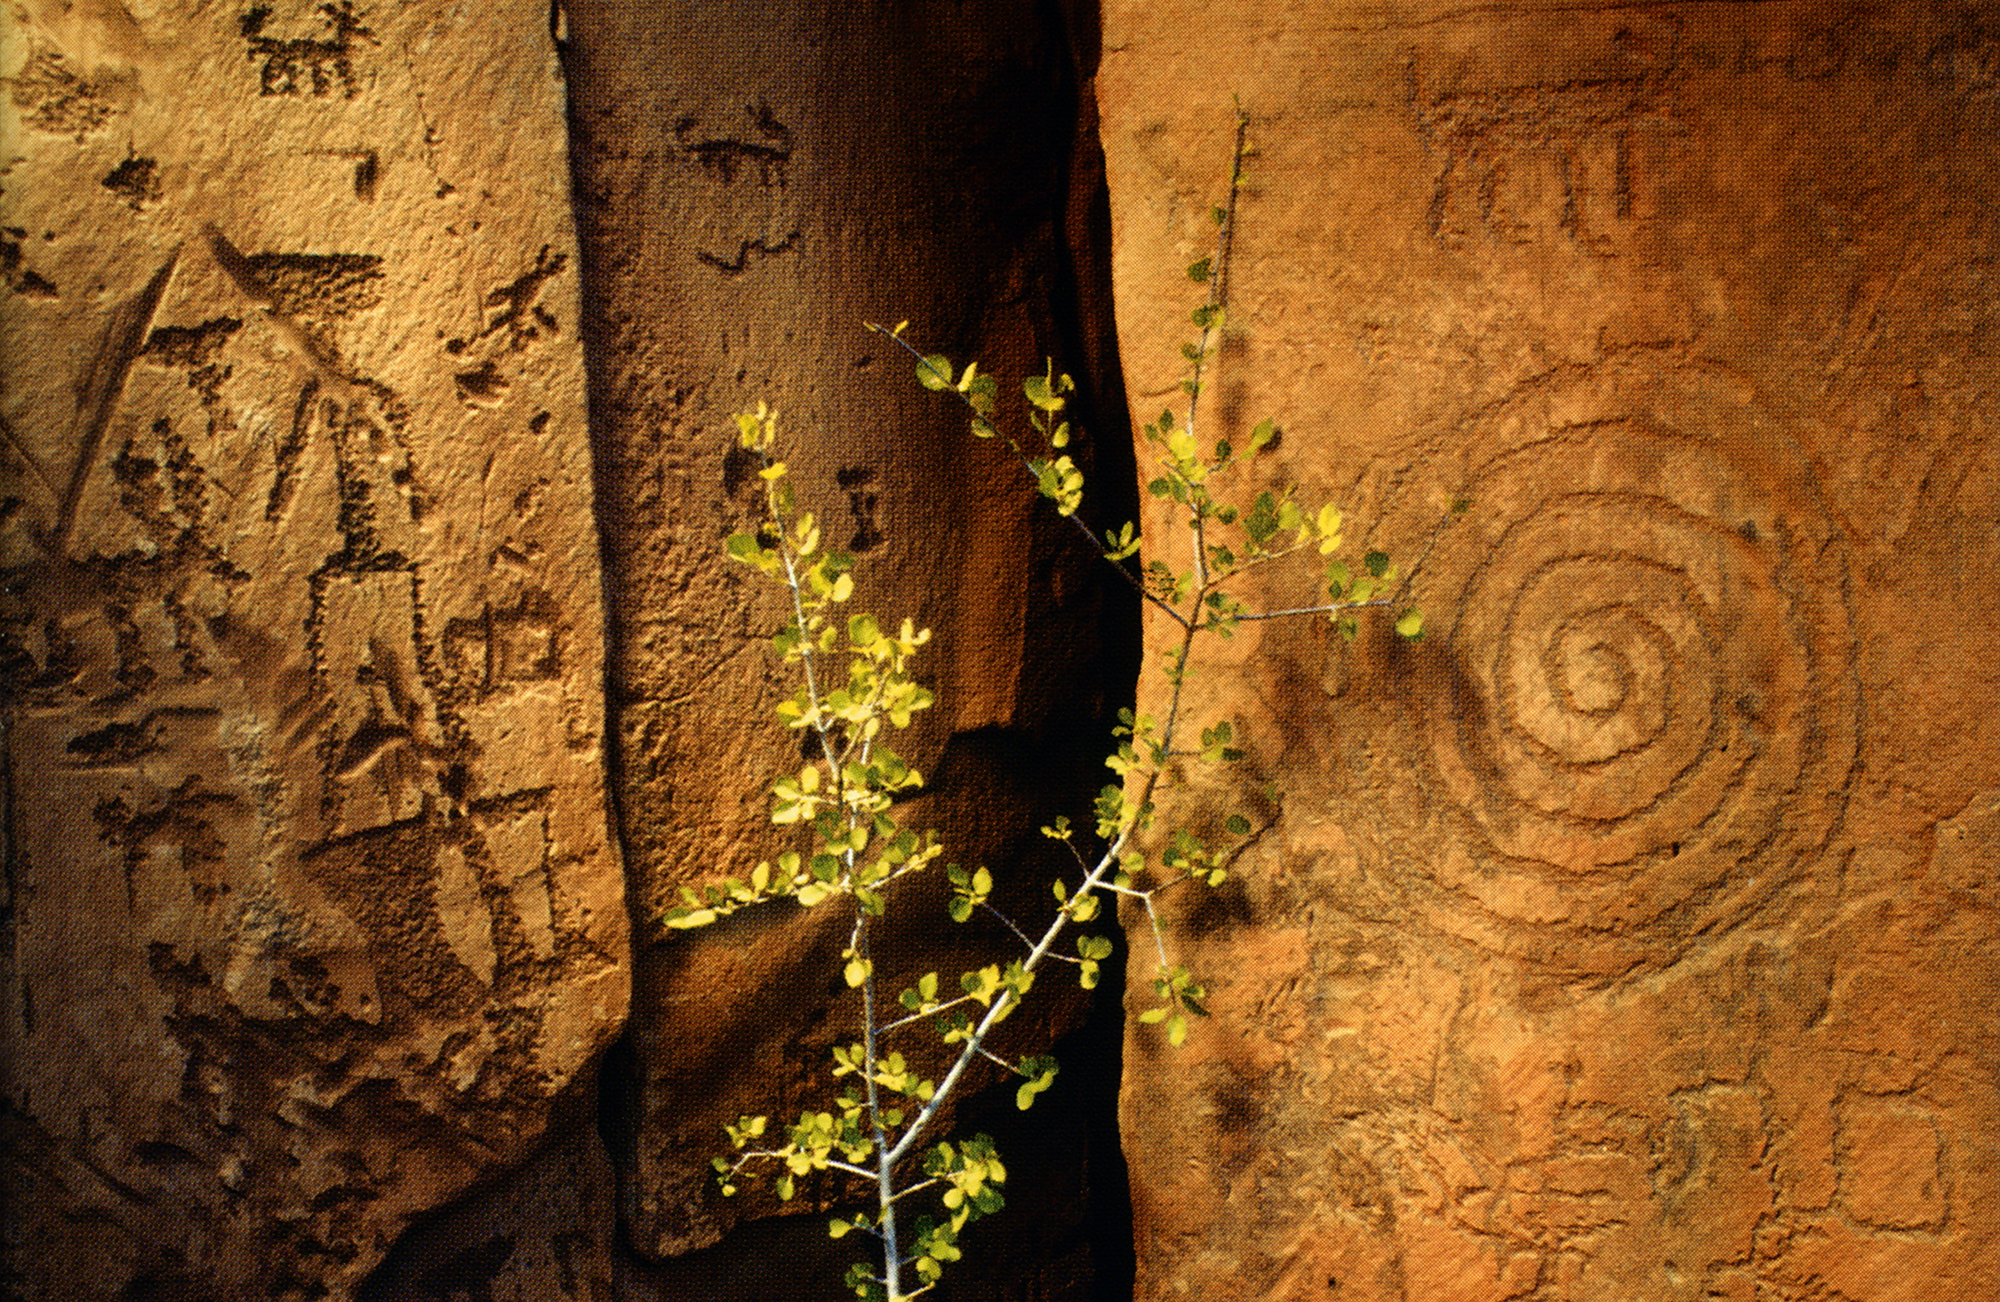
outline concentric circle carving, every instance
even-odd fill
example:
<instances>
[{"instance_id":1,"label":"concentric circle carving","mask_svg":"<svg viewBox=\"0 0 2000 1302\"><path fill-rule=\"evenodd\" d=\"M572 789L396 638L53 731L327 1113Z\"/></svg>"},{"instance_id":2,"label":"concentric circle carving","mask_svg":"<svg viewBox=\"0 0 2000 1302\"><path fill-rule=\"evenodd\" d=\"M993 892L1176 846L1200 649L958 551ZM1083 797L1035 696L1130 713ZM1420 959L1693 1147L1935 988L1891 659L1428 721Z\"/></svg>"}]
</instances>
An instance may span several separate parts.
<instances>
[{"instance_id":1,"label":"concentric circle carving","mask_svg":"<svg viewBox=\"0 0 2000 1302\"><path fill-rule=\"evenodd\" d=\"M1726 385L1698 373L1660 375L1627 368L1594 372L1521 396L1468 429L1473 449L1498 447L1472 475L1472 509L1430 561L1430 602L1445 611L1451 683L1428 721L1428 754L1453 820L1452 852L1437 856L1430 874L1504 946L1561 956L1566 965L1620 968L1673 954L1683 942L1737 922L1803 870L1827 843L1844 807L1855 750L1856 689L1842 541L1813 496L1809 473L1779 425Z\"/></svg>"}]
</instances>

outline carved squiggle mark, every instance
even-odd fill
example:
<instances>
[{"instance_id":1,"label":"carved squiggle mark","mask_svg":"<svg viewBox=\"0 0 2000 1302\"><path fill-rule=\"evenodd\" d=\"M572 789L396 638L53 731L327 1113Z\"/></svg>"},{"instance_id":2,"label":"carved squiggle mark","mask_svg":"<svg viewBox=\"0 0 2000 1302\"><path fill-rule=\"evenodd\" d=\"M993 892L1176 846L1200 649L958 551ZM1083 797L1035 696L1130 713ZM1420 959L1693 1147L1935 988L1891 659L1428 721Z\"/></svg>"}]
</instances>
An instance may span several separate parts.
<instances>
[{"instance_id":1,"label":"carved squiggle mark","mask_svg":"<svg viewBox=\"0 0 2000 1302\"><path fill-rule=\"evenodd\" d=\"M208 538L209 480L186 441L166 416L154 420L150 433L153 441L144 446L129 437L110 460L108 468L116 485L120 507L145 530L161 553L222 559Z\"/></svg>"},{"instance_id":2,"label":"carved squiggle mark","mask_svg":"<svg viewBox=\"0 0 2000 1302\"><path fill-rule=\"evenodd\" d=\"M214 824L217 818L240 812L240 802L232 795L204 790L200 775L189 777L154 806L137 809L118 796L99 801L93 811L100 838L121 851L129 907L137 909L137 878L153 844L164 842L180 846L178 858L198 902L212 904L225 889L226 847Z\"/></svg>"},{"instance_id":3,"label":"carved squiggle mark","mask_svg":"<svg viewBox=\"0 0 2000 1302\"><path fill-rule=\"evenodd\" d=\"M60 296L55 283L25 265L23 245L28 233L23 227L0 227L0 282L4 282L7 288L25 298L36 299L53 299Z\"/></svg>"},{"instance_id":4,"label":"carved squiggle mark","mask_svg":"<svg viewBox=\"0 0 2000 1302\"><path fill-rule=\"evenodd\" d=\"M799 231L793 230L776 243L771 243L762 238L741 241L734 258L725 259L704 250L696 252L697 259L727 275L741 274L747 267L753 252L761 258L771 257L791 250L799 237Z\"/></svg>"},{"instance_id":5,"label":"carved squiggle mark","mask_svg":"<svg viewBox=\"0 0 2000 1302\"><path fill-rule=\"evenodd\" d=\"M114 721L74 736L64 746L71 763L80 768L121 768L132 764L148 755L166 752L172 749L174 725L190 722L205 723L212 727L219 712L206 708L172 707L150 711L136 721Z\"/></svg>"},{"instance_id":6,"label":"carved squiggle mark","mask_svg":"<svg viewBox=\"0 0 2000 1302\"><path fill-rule=\"evenodd\" d=\"M365 202L374 202L380 173L380 158L378 152L371 149L360 153L356 159L353 177L353 186L356 197Z\"/></svg>"},{"instance_id":7,"label":"carved squiggle mark","mask_svg":"<svg viewBox=\"0 0 2000 1302\"><path fill-rule=\"evenodd\" d=\"M218 317L191 327L163 326L150 331L140 357L159 366L182 369L186 374L188 385L200 395L205 405L212 407L219 401L220 387L227 369L219 362L219 355L228 341L242 327L242 320L234 317Z\"/></svg>"},{"instance_id":8,"label":"carved squiggle mark","mask_svg":"<svg viewBox=\"0 0 2000 1302\"><path fill-rule=\"evenodd\" d=\"M677 122L673 133L684 152L726 185L734 182L739 172L754 167L763 186L782 188L786 182L787 166L793 150L793 135L789 128L775 117L768 104L745 106L755 140L733 135L711 136L697 135L698 117L684 117Z\"/></svg>"},{"instance_id":9,"label":"carved squiggle mark","mask_svg":"<svg viewBox=\"0 0 2000 1302\"><path fill-rule=\"evenodd\" d=\"M433 196L441 200L456 192L457 187L442 176L436 165L435 147L441 136L428 111L422 89L422 81L418 77L414 62L406 52L404 61L411 80L411 93L424 129L421 139L426 167L437 184ZM446 226L447 233L458 234L455 228Z\"/></svg>"},{"instance_id":10,"label":"carved squiggle mark","mask_svg":"<svg viewBox=\"0 0 2000 1302\"><path fill-rule=\"evenodd\" d=\"M538 252L533 265L512 281L489 292L482 306L483 319L480 329L473 336L448 340L445 346L447 352L455 356L463 354L469 347L505 332L505 351L520 351L542 335L560 333L559 323L537 300L545 283L567 267L568 255L544 244Z\"/></svg>"},{"instance_id":11,"label":"carved squiggle mark","mask_svg":"<svg viewBox=\"0 0 2000 1302\"><path fill-rule=\"evenodd\" d=\"M348 147L336 147L303 151L310 156L338 159L352 164L351 183L355 198L363 202L374 202L383 167L379 150L360 145Z\"/></svg>"},{"instance_id":12,"label":"carved squiggle mark","mask_svg":"<svg viewBox=\"0 0 2000 1302\"><path fill-rule=\"evenodd\" d=\"M850 510L857 527L846 548L853 553L862 553L873 549L886 540L879 523L879 496L873 486L878 476L874 468L862 466L841 467L836 473L836 482L848 494Z\"/></svg>"},{"instance_id":13,"label":"carved squiggle mark","mask_svg":"<svg viewBox=\"0 0 2000 1302\"><path fill-rule=\"evenodd\" d=\"M471 407L491 409L501 404L510 385L490 359L469 370L455 373L454 386L460 401Z\"/></svg>"},{"instance_id":14,"label":"carved squiggle mark","mask_svg":"<svg viewBox=\"0 0 2000 1302\"><path fill-rule=\"evenodd\" d=\"M162 192L156 159L134 155L128 157L101 179L101 185L119 196L136 212L159 200Z\"/></svg>"},{"instance_id":15,"label":"carved squiggle mark","mask_svg":"<svg viewBox=\"0 0 2000 1302\"><path fill-rule=\"evenodd\" d=\"M11 97L28 127L53 135L68 135L80 142L103 127L131 96L137 81L129 74L85 78L70 70L61 54L44 48L36 53L13 79Z\"/></svg>"},{"instance_id":16,"label":"carved squiggle mark","mask_svg":"<svg viewBox=\"0 0 2000 1302\"><path fill-rule=\"evenodd\" d=\"M53 282L31 270L22 272L13 285L14 290L25 298L49 300L59 297L59 291Z\"/></svg>"}]
</instances>

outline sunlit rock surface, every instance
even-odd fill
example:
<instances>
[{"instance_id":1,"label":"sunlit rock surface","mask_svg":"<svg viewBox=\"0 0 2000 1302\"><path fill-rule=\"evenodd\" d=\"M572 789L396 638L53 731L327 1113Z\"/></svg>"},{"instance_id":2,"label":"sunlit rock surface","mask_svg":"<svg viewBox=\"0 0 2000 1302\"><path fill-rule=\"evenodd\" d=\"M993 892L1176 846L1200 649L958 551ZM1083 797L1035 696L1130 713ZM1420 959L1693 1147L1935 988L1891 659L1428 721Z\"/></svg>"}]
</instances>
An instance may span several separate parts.
<instances>
[{"instance_id":1,"label":"sunlit rock surface","mask_svg":"<svg viewBox=\"0 0 2000 1302\"><path fill-rule=\"evenodd\" d=\"M1311 1299L1983 1299L2000 1289L2000 1051L1991 1004L2000 970L1997 683L1996 255L2000 255L2000 45L1990 9L1776 5L1581 7L1108 4L1099 95L1112 200L1118 321L1135 408L1149 420L1171 388L1195 293L1181 269L1207 252L1240 95L1254 148L1229 278L1232 326L1202 417L1212 437L1275 415L1283 437L1256 475L1348 506L1350 539L1422 563L1412 591L1429 624L1414 646L1376 626L1350 648L1311 622L1258 625L1202 663L1196 718L1235 717L1251 737L1242 769L1189 791L1184 817L1232 798L1260 829L1223 891L1180 903L1172 940L1213 983L1212 1017L1174 1054L1145 1026L1129 1037L1123 1103L1143 1297ZM1266 609L1315 598L1307 571L1271 571L1254 590ZM1148 540L1179 558L1163 513ZM1439 534L1455 495L1472 507Z\"/></svg>"},{"instance_id":2,"label":"sunlit rock surface","mask_svg":"<svg viewBox=\"0 0 2000 1302\"><path fill-rule=\"evenodd\" d=\"M15 5L6 19L0 314L5 815L4 992L0 992L6 1197L3 1292L30 1298L338 1297L376 1262L408 1220L528 1152L561 1093L621 1026L629 989L626 913L604 795L603 644L561 85L545 4Z\"/></svg>"},{"instance_id":3,"label":"sunlit rock surface","mask_svg":"<svg viewBox=\"0 0 2000 1302\"><path fill-rule=\"evenodd\" d=\"M924 345L1016 372L1051 352L1102 378L1108 313L1093 291L1089 122L1070 107L1095 66L1095 17L1069 5L928 6L887 16L825 6L22 3L0 28L0 685L5 685L0 1292L32 1298L758 1297L826 1286L849 1256L812 1214L841 1191L722 1205L705 1178L720 1121L817 1096L829 1043L852 1032L832 961L840 928L775 909L693 937L658 926L678 890L771 854L761 790L790 760L764 640L783 612L719 554L757 507L728 416L761 398L780 406L800 490L862 564L862 604L937 627L924 672L941 700L904 747L932 781L906 817L1044 899L1041 822L1091 787L1128 615L1015 474L858 322L907 319ZM1417 565L1424 641L1260 624L1205 663L1196 715L1248 734L1245 766L1187 791L1191 818L1233 802L1259 829L1226 888L1169 910L1173 945L1215 990L1186 1050L1132 1029L1124 1104L1143 1298L1980 1300L2000 1294L2000 1051L1994 1022L2000 815L1996 290L2000 39L1991 6L1685 5L1628 8L1149 4L1111 4L1097 89L1112 189L1118 326L1142 418L1172 398L1240 96L1255 148L1229 275L1233 319L1201 429L1228 436L1271 414L1284 432L1257 475L1348 506L1350 539ZM1048 1154L951 1296L1079 1296L1095 1266L1077 1226L1102 1170L1080 1108L1050 1095L1002 1150ZM888 967L950 970L964 940L917 899ZM1133 465L1086 438L1090 491L1119 520ZM1309 573L1272 571L1253 595L1269 607L1314 599ZM597 1092L581 1077L622 1025L633 980L635 1017ZM1026 1039L1074 1021L1077 1005L1051 1001Z\"/></svg>"}]
</instances>

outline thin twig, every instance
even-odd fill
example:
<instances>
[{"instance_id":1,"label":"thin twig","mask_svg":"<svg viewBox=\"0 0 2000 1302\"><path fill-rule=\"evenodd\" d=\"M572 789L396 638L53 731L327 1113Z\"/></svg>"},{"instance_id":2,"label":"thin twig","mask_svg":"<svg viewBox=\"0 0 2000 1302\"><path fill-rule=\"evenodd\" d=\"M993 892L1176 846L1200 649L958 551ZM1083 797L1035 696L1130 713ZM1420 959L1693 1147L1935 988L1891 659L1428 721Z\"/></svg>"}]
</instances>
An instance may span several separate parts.
<instances>
[{"instance_id":1,"label":"thin twig","mask_svg":"<svg viewBox=\"0 0 2000 1302\"><path fill-rule=\"evenodd\" d=\"M1240 612L1233 617L1240 621L1264 620L1312 614L1332 614L1345 611L1394 606L1394 602L1384 597L1363 602L1347 603L1338 603L1265 612Z\"/></svg>"},{"instance_id":2,"label":"thin twig","mask_svg":"<svg viewBox=\"0 0 2000 1302\"><path fill-rule=\"evenodd\" d=\"M1034 943L1033 938L1029 936L1007 915L988 902L981 900L981 907L996 917L1025 944L1032 947Z\"/></svg>"},{"instance_id":3,"label":"thin twig","mask_svg":"<svg viewBox=\"0 0 2000 1302\"><path fill-rule=\"evenodd\" d=\"M887 1024L882 1028L885 1033L926 1018L933 1017L962 1004L973 1002L973 996L965 994L927 1009L922 1009L899 1018Z\"/></svg>"}]
</instances>

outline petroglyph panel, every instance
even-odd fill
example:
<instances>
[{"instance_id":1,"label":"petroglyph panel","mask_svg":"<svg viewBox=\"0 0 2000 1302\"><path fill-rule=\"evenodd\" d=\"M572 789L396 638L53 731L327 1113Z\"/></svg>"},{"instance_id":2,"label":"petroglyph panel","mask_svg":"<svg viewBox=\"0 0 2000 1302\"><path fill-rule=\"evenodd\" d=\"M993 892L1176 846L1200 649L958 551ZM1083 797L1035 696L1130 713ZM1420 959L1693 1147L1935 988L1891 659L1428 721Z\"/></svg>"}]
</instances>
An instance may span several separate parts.
<instances>
[{"instance_id":1,"label":"petroglyph panel","mask_svg":"<svg viewBox=\"0 0 2000 1302\"><path fill-rule=\"evenodd\" d=\"M1 1290L28 1298L181 1295L241 1299L346 1297L410 1219L523 1153L561 1093L622 1024L628 977L622 886L602 791L602 638L560 82L544 5L280 3L231 6L27 6L9 17L0 69L7 86L0 429L0 687L5 693L4 1064L7 1222Z\"/></svg>"},{"instance_id":2,"label":"petroglyph panel","mask_svg":"<svg viewBox=\"0 0 2000 1302\"><path fill-rule=\"evenodd\" d=\"M1691 936L1713 938L1817 863L1848 802L1857 736L1858 691L1845 545L1818 499L1793 435L1720 374L1635 360L1551 379L1492 409L1454 435L1476 466L1463 491L1479 508L1446 532L1427 562L1427 592L1447 612L1437 631L1456 673L1425 715L1437 796L1463 817L1450 846L1420 860L1449 899L1517 933L1511 945L1611 972L1671 959Z\"/></svg>"},{"instance_id":3,"label":"petroglyph panel","mask_svg":"<svg viewBox=\"0 0 2000 1302\"><path fill-rule=\"evenodd\" d=\"M1212 980L1207 1019L1177 1055L1140 1030L1127 1037L1125 1115L1142 1299L1260 1296L1441 1302L1984 1298L2000 1286L2000 1042L1993 1033L2000 752L1989 719L2000 689L1994 333L2000 198L1990 20L1969 12L1788 3L1629 7L1282 4L1239 14L1179 2L1108 5L1100 97L1116 227L1119 322L1132 389L1168 393L1190 303L1182 268L1201 256L1229 145L1228 88L1249 112L1252 156L1229 273L1231 332L1210 379L1209 438L1274 417L1282 434L1259 473L1346 507L1350 539L1414 566L1422 641L1262 622L1196 664L1195 718L1236 720L1245 766L1162 813L1200 826L1224 800L1269 821L1220 892L1174 906L1175 957ZM1248 589L1252 609L1305 605L1312 576L1271 566ZM1165 515L1148 520L1148 545L1186 554Z\"/></svg>"},{"instance_id":4,"label":"petroglyph panel","mask_svg":"<svg viewBox=\"0 0 2000 1302\"><path fill-rule=\"evenodd\" d=\"M683 114L674 122L673 139L709 201L700 204L704 217L695 257L700 263L728 277L742 274L752 263L788 252L800 237L801 222L788 181L795 140L793 130L764 102L741 106L712 99Z\"/></svg>"}]
</instances>

